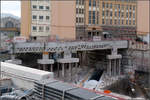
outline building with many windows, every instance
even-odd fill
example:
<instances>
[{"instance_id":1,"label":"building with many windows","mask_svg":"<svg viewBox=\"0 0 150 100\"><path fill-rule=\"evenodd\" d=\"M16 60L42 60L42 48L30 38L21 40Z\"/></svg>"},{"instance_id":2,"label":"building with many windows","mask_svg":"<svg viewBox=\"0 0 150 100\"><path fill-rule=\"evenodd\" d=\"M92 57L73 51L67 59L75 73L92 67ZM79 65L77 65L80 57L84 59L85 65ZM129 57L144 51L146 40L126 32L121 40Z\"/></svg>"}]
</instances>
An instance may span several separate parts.
<instances>
[{"instance_id":1,"label":"building with many windows","mask_svg":"<svg viewBox=\"0 0 150 100\"><path fill-rule=\"evenodd\" d=\"M109 33L113 35L115 37L122 37L135 38L136 36L136 23L137 19L136 16L137 8L137 4L136 0L87 0L65 1L56 1L44 0L42 1L36 0L32 1L22 1L22 18L21 31L22 35L29 37L42 37L54 35L58 36L59 38L68 39L76 39L91 38L94 36L100 36L104 34L102 33Z\"/></svg>"}]
</instances>

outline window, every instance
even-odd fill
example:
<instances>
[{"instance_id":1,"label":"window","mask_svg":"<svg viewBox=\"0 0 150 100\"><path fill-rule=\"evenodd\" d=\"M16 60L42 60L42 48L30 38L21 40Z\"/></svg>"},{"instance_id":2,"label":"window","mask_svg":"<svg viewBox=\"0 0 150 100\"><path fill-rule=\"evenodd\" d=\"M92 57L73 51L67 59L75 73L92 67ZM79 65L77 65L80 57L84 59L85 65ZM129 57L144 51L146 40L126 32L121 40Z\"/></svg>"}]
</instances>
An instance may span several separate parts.
<instances>
[{"instance_id":1,"label":"window","mask_svg":"<svg viewBox=\"0 0 150 100\"><path fill-rule=\"evenodd\" d=\"M135 20L133 20L133 25L135 25Z\"/></svg>"},{"instance_id":2,"label":"window","mask_svg":"<svg viewBox=\"0 0 150 100\"><path fill-rule=\"evenodd\" d=\"M76 8L76 12L78 15L78 8Z\"/></svg>"},{"instance_id":3,"label":"window","mask_svg":"<svg viewBox=\"0 0 150 100\"><path fill-rule=\"evenodd\" d=\"M124 5L123 6L122 4L121 9L124 10Z\"/></svg>"},{"instance_id":4,"label":"window","mask_svg":"<svg viewBox=\"0 0 150 100\"><path fill-rule=\"evenodd\" d=\"M103 10L102 15L105 16L105 12Z\"/></svg>"},{"instance_id":5,"label":"window","mask_svg":"<svg viewBox=\"0 0 150 100\"><path fill-rule=\"evenodd\" d=\"M102 20L102 24L105 24L105 20L103 18Z\"/></svg>"},{"instance_id":6,"label":"window","mask_svg":"<svg viewBox=\"0 0 150 100\"><path fill-rule=\"evenodd\" d=\"M107 2L106 7L109 8L109 3L108 4Z\"/></svg>"},{"instance_id":7,"label":"window","mask_svg":"<svg viewBox=\"0 0 150 100\"><path fill-rule=\"evenodd\" d=\"M34 25L32 28L33 31L36 31L37 29L36 25L35 27Z\"/></svg>"},{"instance_id":8,"label":"window","mask_svg":"<svg viewBox=\"0 0 150 100\"><path fill-rule=\"evenodd\" d=\"M35 5L32 6L33 9L37 9L37 6Z\"/></svg>"},{"instance_id":9,"label":"window","mask_svg":"<svg viewBox=\"0 0 150 100\"><path fill-rule=\"evenodd\" d=\"M49 31L49 26L46 26L46 31Z\"/></svg>"},{"instance_id":10,"label":"window","mask_svg":"<svg viewBox=\"0 0 150 100\"><path fill-rule=\"evenodd\" d=\"M97 12L97 24L99 24L99 12Z\"/></svg>"},{"instance_id":11,"label":"window","mask_svg":"<svg viewBox=\"0 0 150 100\"><path fill-rule=\"evenodd\" d=\"M130 11L132 9L132 5L130 5Z\"/></svg>"},{"instance_id":12,"label":"window","mask_svg":"<svg viewBox=\"0 0 150 100\"><path fill-rule=\"evenodd\" d=\"M79 5L81 5L81 2L83 1L79 0Z\"/></svg>"},{"instance_id":13,"label":"window","mask_svg":"<svg viewBox=\"0 0 150 100\"><path fill-rule=\"evenodd\" d=\"M84 10L83 8L81 13L84 14Z\"/></svg>"},{"instance_id":14,"label":"window","mask_svg":"<svg viewBox=\"0 0 150 100\"><path fill-rule=\"evenodd\" d=\"M76 0L76 4L78 4L79 0Z\"/></svg>"},{"instance_id":15,"label":"window","mask_svg":"<svg viewBox=\"0 0 150 100\"><path fill-rule=\"evenodd\" d=\"M79 7L79 14L81 14L81 9Z\"/></svg>"},{"instance_id":16,"label":"window","mask_svg":"<svg viewBox=\"0 0 150 100\"><path fill-rule=\"evenodd\" d=\"M133 13L133 18L135 18L135 13Z\"/></svg>"},{"instance_id":17,"label":"window","mask_svg":"<svg viewBox=\"0 0 150 100\"><path fill-rule=\"evenodd\" d=\"M95 24L95 11L93 11L93 22L91 23Z\"/></svg>"},{"instance_id":18,"label":"window","mask_svg":"<svg viewBox=\"0 0 150 100\"><path fill-rule=\"evenodd\" d=\"M105 3L103 1L102 5L104 9L105 7Z\"/></svg>"},{"instance_id":19,"label":"window","mask_svg":"<svg viewBox=\"0 0 150 100\"><path fill-rule=\"evenodd\" d=\"M124 24L124 20L122 20L122 26Z\"/></svg>"},{"instance_id":20,"label":"window","mask_svg":"<svg viewBox=\"0 0 150 100\"><path fill-rule=\"evenodd\" d=\"M76 23L78 23L78 18L76 18Z\"/></svg>"},{"instance_id":21,"label":"window","mask_svg":"<svg viewBox=\"0 0 150 100\"><path fill-rule=\"evenodd\" d=\"M89 0L89 6L91 6L91 0Z\"/></svg>"},{"instance_id":22,"label":"window","mask_svg":"<svg viewBox=\"0 0 150 100\"><path fill-rule=\"evenodd\" d=\"M110 23L112 26L112 19L110 19Z\"/></svg>"},{"instance_id":23,"label":"window","mask_svg":"<svg viewBox=\"0 0 150 100\"><path fill-rule=\"evenodd\" d=\"M39 32L43 32L44 27L42 26L39 27Z\"/></svg>"},{"instance_id":24,"label":"window","mask_svg":"<svg viewBox=\"0 0 150 100\"><path fill-rule=\"evenodd\" d=\"M96 4L96 0L93 0L93 5L95 8Z\"/></svg>"},{"instance_id":25,"label":"window","mask_svg":"<svg viewBox=\"0 0 150 100\"><path fill-rule=\"evenodd\" d=\"M49 10L49 6L46 6L46 10Z\"/></svg>"},{"instance_id":26,"label":"window","mask_svg":"<svg viewBox=\"0 0 150 100\"><path fill-rule=\"evenodd\" d=\"M110 16L112 16L112 10L110 13Z\"/></svg>"},{"instance_id":27,"label":"window","mask_svg":"<svg viewBox=\"0 0 150 100\"><path fill-rule=\"evenodd\" d=\"M46 16L46 20L49 20L49 16Z\"/></svg>"},{"instance_id":28,"label":"window","mask_svg":"<svg viewBox=\"0 0 150 100\"><path fill-rule=\"evenodd\" d=\"M110 8L112 8L112 2L110 5Z\"/></svg>"},{"instance_id":29,"label":"window","mask_svg":"<svg viewBox=\"0 0 150 100\"><path fill-rule=\"evenodd\" d=\"M118 21L118 25L120 25L120 18Z\"/></svg>"},{"instance_id":30,"label":"window","mask_svg":"<svg viewBox=\"0 0 150 100\"><path fill-rule=\"evenodd\" d=\"M79 23L81 23L82 22L80 16L79 19Z\"/></svg>"},{"instance_id":31,"label":"window","mask_svg":"<svg viewBox=\"0 0 150 100\"><path fill-rule=\"evenodd\" d=\"M131 25L131 20L129 20L129 25Z\"/></svg>"},{"instance_id":32,"label":"window","mask_svg":"<svg viewBox=\"0 0 150 100\"><path fill-rule=\"evenodd\" d=\"M124 17L124 12L123 13L122 11L121 16Z\"/></svg>"},{"instance_id":33,"label":"window","mask_svg":"<svg viewBox=\"0 0 150 100\"><path fill-rule=\"evenodd\" d=\"M117 24L117 20L115 18L114 24Z\"/></svg>"},{"instance_id":34,"label":"window","mask_svg":"<svg viewBox=\"0 0 150 100\"><path fill-rule=\"evenodd\" d=\"M37 19L37 16L35 15L33 15L33 19Z\"/></svg>"},{"instance_id":35,"label":"window","mask_svg":"<svg viewBox=\"0 0 150 100\"><path fill-rule=\"evenodd\" d=\"M84 0L82 0L82 5L84 5Z\"/></svg>"},{"instance_id":36,"label":"window","mask_svg":"<svg viewBox=\"0 0 150 100\"><path fill-rule=\"evenodd\" d=\"M109 10L106 11L106 16L110 15L109 14Z\"/></svg>"},{"instance_id":37,"label":"window","mask_svg":"<svg viewBox=\"0 0 150 100\"><path fill-rule=\"evenodd\" d=\"M89 11L89 24L91 24L91 11Z\"/></svg>"},{"instance_id":38,"label":"window","mask_svg":"<svg viewBox=\"0 0 150 100\"><path fill-rule=\"evenodd\" d=\"M120 9L120 4L118 4L118 8Z\"/></svg>"},{"instance_id":39,"label":"window","mask_svg":"<svg viewBox=\"0 0 150 100\"><path fill-rule=\"evenodd\" d=\"M126 7L126 10L128 10L128 4Z\"/></svg>"},{"instance_id":40,"label":"window","mask_svg":"<svg viewBox=\"0 0 150 100\"><path fill-rule=\"evenodd\" d=\"M132 13L132 12L129 12L129 16L131 19Z\"/></svg>"},{"instance_id":41,"label":"window","mask_svg":"<svg viewBox=\"0 0 150 100\"><path fill-rule=\"evenodd\" d=\"M43 9L43 6L39 6L39 9Z\"/></svg>"},{"instance_id":42,"label":"window","mask_svg":"<svg viewBox=\"0 0 150 100\"><path fill-rule=\"evenodd\" d=\"M120 18L120 13L121 13L119 10L119 16Z\"/></svg>"},{"instance_id":43,"label":"window","mask_svg":"<svg viewBox=\"0 0 150 100\"><path fill-rule=\"evenodd\" d=\"M133 6L133 10L135 10L135 6Z\"/></svg>"},{"instance_id":44,"label":"window","mask_svg":"<svg viewBox=\"0 0 150 100\"><path fill-rule=\"evenodd\" d=\"M117 12L115 12L115 16L117 16Z\"/></svg>"},{"instance_id":45,"label":"window","mask_svg":"<svg viewBox=\"0 0 150 100\"><path fill-rule=\"evenodd\" d=\"M126 20L126 25L128 25L128 20Z\"/></svg>"},{"instance_id":46,"label":"window","mask_svg":"<svg viewBox=\"0 0 150 100\"><path fill-rule=\"evenodd\" d=\"M128 12L126 12L126 16L128 19Z\"/></svg>"},{"instance_id":47,"label":"window","mask_svg":"<svg viewBox=\"0 0 150 100\"><path fill-rule=\"evenodd\" d=\"M39 19L42 20L43 20L43 16L39 16Z\"/></svg>"}]
</instances>

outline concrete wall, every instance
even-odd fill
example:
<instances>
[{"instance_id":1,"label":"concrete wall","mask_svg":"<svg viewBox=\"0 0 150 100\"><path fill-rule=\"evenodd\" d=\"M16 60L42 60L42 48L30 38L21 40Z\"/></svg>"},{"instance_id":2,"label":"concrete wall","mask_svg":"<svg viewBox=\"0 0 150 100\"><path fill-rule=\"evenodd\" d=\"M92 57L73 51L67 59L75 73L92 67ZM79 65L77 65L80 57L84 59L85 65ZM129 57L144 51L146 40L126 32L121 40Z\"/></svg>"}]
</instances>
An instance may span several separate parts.
<instances>
[{"instance_id":1,"label":"concrete wall","mask_svg":"<svg viewBox=\"0 0 150 100\"><path fill-rule=\"evenodd\" d=\"M51 34L53 35L57 35L59 38L64 39L75 39L76 36L75 31L75 26L76 22L75 24L76 19L75 14L76 16L76 4L75 0L73 1L52 1L51 4L51 22L52 20L51 25Z\"/></svg>"},{"instance_id":2,"label":"concrete wall","mask_svg":"<svg viewBox=\"0 0 150 100\"><path fill-rule=\"evenodd\" d=\"M144 35L145 33L145 35L149 33L150 33L150 1L148 0L138 0L137 5L137 30L139 35Z\"/></svg>"}]
</instances>

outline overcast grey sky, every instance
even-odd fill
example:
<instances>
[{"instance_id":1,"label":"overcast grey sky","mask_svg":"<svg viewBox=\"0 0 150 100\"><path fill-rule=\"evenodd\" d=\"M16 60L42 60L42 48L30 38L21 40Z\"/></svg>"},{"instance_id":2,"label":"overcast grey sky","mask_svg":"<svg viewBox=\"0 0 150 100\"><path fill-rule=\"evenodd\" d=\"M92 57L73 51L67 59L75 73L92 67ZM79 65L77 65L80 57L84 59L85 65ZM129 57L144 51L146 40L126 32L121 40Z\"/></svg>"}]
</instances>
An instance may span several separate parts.
<instances>
[{"instance_id":1,"label":"overcast grey sky","mask_svg":"<svg viewBox=\"0 0 150 100\"><path fill-rule=\"evenodd\" d=\"M6 0L8 1L1 1L1 12L4 13L9 13L19 17L21 16L21 10L20 5L20 1L10 1Z\"/></svg>"}]
</instances>

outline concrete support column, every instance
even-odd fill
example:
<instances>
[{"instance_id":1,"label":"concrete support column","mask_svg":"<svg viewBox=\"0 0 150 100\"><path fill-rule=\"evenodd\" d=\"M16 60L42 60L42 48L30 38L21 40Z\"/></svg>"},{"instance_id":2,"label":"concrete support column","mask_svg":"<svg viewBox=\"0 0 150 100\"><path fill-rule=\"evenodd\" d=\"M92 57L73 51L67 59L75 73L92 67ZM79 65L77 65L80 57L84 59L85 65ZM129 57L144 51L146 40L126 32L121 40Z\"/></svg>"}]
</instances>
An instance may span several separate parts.
<instances>
[{"instance_id":1,"label":"concrete support column","mask_svg":"<svg viewBox=\"0 0 150 100\"><path fill-rule=\"evenodd\" d=\"M111 68L111 59L109 59L109 67L108 68L109 70L108 73L110 77L112 75Z\"/></svg>"},{"instance_id":2,"label":"concrete support column","mask_svg":"<svg viewBox=\"0 0 150 100\"><path fill-rule=\"evenodd\" d=\"M117 73L116 68L116 59L114 59L114 69L113 67L114 71L114 73L113 71L114 75L115 77Z\"/></svg>"},{"instance_id":3,"label":"concrete support column","mask_svg":"<svg viewBox=\"0 0 150 100\"><path fill-rule=\"evenodd\" d=\"M69 75L72 81L72 65L73 64L69 63Z\"/></svg>"},{"instance_id":4,"label":"concrete support column","mask_svg":"<svg viewBox=\"0 0 150 100\"><path fill-rule=\"evenodd\" d=\"M47 69L47 67L44 63L43 65L43 70L46 71Z\"/></svg>"},{"instance_id":5,"label":"concrete support column","mask_svg":"<svg viewBox=\"0 0 150 100\"><path fill-rule=\"evenodd\" d=\"M77 71L78 68L78 63L75 63L75 65L76 73L78 70Z\"/></svg>"},{"instance_id":6,"label":"concrete support column","mask_svg":"<svg viewBox=\"0 0 150 100\"><path fill-rule=\"evenodd\" d=\"M118 73L120 76L121 72L121 59L118 59Z\"/></svg>"},{"instance_id":7,"label":"concrete support column","mask_svg":"<svg viewBox=\"0 0 150 100\"><path fill-rule=\"evenodd\" d=\"M59 78L59 71L60 67L59 69L60 65L61 64L57 63L57 75Z\"/></svg>"},{"instance_id":8,"label":"concrete support column","mask_svg":"<svg viewBox=\"0 0 150 100\"><path fill-rule=\"evenodd\" d=\"M50 67L50 71L53 72L53 64L51 64Z\"/></svg>"},{"instance_id":9,"label":"concrete support column","mask_svg":"<svg viewBox=\"0 0 150 100\"><path fill-rule=\"evenodd\" d=\"M62 77L65 77L65 68L63 67L65 67L63 62L62 64Z\"/></svg>"}]
</instances>

